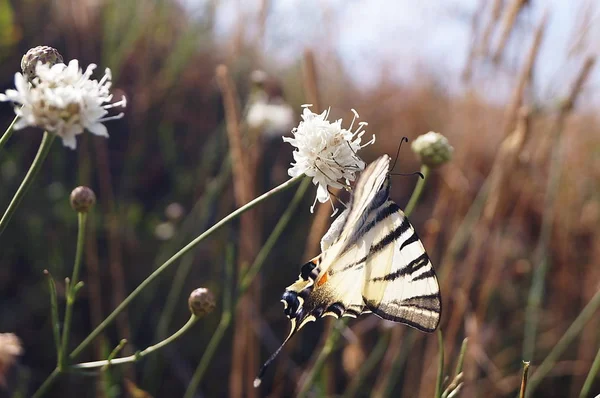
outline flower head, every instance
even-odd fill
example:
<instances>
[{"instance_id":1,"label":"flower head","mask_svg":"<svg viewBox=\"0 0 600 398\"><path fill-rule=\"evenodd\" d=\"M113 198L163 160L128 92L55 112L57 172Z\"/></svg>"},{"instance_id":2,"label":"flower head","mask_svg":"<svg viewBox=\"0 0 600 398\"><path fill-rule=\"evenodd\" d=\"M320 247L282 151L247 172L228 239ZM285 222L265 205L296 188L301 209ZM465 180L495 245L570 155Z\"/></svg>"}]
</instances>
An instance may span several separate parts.
<instances>
[{"instance_id":1,"label":"flower head","mask_svg":"<svg viewBox=\"0 0 600 398\"><path fill-rule=\"evenodd\" d=\"M358 115L353 109L354 117L348 129L341 127L342 119L332 122L328 121L329 111L318 114L312 113L306 104L302 116L302 120L298 126L292 130L293 138L283 137L284 142L288 142L296 148L293 154L295 162L288 171L289 175L293 177L303 174L312 177L314 185L318 185L315 201L311 207L311 212L314 211L314 205L317 200L322 203L332 200L327 187L342 188L349 188L350 181L354 181L356 177L355 173L364 169L365 165L364 161L357 155L357 151L366 146L375 142L375 136L365 144L361 145L362 136L366 132L362 129L367 123L363 122L359 123L355 131L352 130Z\"/></svg>"},{"instance_id":2,"label":"flower head","mask_svg":"<svg viewBox=\"0 0 600 398\"><path fill-rule=\"evenodd\" d=\"M100 81L89 79L97 65L90 64L83 73L77 60L71 60L68 65L61 63L51 65L38 62L35 69L36 73L30 84L25 76L19 72L15 74L15 89L8 89L5 94L0 94L0 101L10 101L16 104L15 112L19 119L13 128L20 129L29 126L39 127L62 138L64 145L72 149L76 148L76 136L86 130L96 135L108 137L107 129L102 123L109 120L121 118L123 114L107 117L108 109L118 106L125 107L126 103L124 96L119 102L110 103L112 96L109 91L112 83L110 69L105 69L105 74Z\"/></svg>"},{"instance_id":3,"label":"flower head","mask_svg":"<svg viewBox=\"0 0 600 398\"><path fill-rule=\"evenodd\" d=\"M422 135L421 135L414 140L411 146L412 150L418 155L422 163L430 167L438 167L450 160L454 149L449 143L446 137L439 133L431 131Z\"/></svg>"}]
</instances>

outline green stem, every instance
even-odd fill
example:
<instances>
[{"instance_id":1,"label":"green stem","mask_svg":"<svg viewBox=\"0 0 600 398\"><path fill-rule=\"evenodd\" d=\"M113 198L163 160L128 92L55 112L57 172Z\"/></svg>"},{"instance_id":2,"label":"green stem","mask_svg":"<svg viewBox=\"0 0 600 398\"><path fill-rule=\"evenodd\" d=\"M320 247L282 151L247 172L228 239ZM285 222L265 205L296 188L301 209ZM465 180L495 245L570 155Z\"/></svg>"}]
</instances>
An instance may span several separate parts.
<instances>
[{"instance_id":1,"label":"green stem","mask_svg":"<svg viewBox=\"0 0 600 398\"><path fill-rule=\"evenodd\" d=\"M594 360L583 386L579 395L579 398L584 398L589 396L589 392L595 379L597 375L600 371L600 347Z\"/></svg>"},{"instance_id":2,"label":"green stem","mask_svg":"<svg viewBox=\"0 0 600 398\"><path fill-rule=\"evenodd\" d=\"M261 269L269 254L277 242L277 241L287 226L311 183L311 179L305 179L300 185L288 207L285 211L272 231L267 240L260 250L251 266L247 270L241 279L239 296L243 295L250 286L255 277Z\"/></svg>"},{"instance_id":3,"label":"green stem","mask_svg":"<svg viewBox=\"0 0 600 398\"><path fill-rule=\"evenodd\" d=\"M31 398L39 398L43 396L50 388L53 384L55 380L59 375L60 371L57 366L54 370L34 394Z\"/></svg>"},{"instance_id":4,"label":"green stem","mask_svg":"<svg viewBox=\"0 0 600 398\"><path fill-rule=\"evenodd\" d=\"M264 264L265 260L280 236L291 219L291 217L301 202L305 192L310 185L310 179L305 179L298 188L292 200L253 262L241 279L233 308L236 308L241 298L245 293ZM193 397L216 350L231 322L233 311L224 311L221 320L205 351L186 391L186 398ZM228 309L228 306L223 307Z\"/></svg>"},{"instance_id":5,"label":"green stem","mask_svg":"<svg viewBox=\"0 0 600 398\"><path fill-rule=\"evenodd\" d=\"M150 346L142 351L129 356L113 359L88 362L76 364L69 367L69 369L77 370L99 368L106 366L112 366L135 362L148 355L156 351L178 339L180 337L194 325L200 318L194 315L191 315L188 321L176 332L167 338L154 345Z\"/></svg>"},{"instance_id":6,"label":"green stem","mask_svg":"<svg viewBox=\"0 0 600 398\"><path fill-rule=\"evenodd\" d=\"M564 352L587 323L597 312L600 307L600 291L598 291L584 308L551 351L533 374L529 381L528 385L527 396L532 396L532 395L536 388L543 379L552 369L554 365L562 354Z\"/></svg>"},{"instance_id":7,"label":"green stem","mask_svg":"<svg viewBox=\"0 0 600 398\"><path fill-rule=\"evenodd\" d=\"M15 116L11 123L3 134L0 138L0 151L4 147L6 143L12 135L14 131L13 127L17 120L18 120L18 116Z\"/></svg>"},{"instance_id":8,"label":"green stem","mask_svg":"<svg viewBox=\"0 0 600 398\"><path fill-rule=\"evenodd\" d=\"M525 316L524 340L523 345L523 358L527 361L534 361L537 328L539 321L539 312L544 292L546 279L546 275L550 265L550 259L548 255L549 247L553 229L555 214L554 204L560 189L560 185L563 163L562 126L558 125L553 132L552 136L556 143L551 155L549 175L545 194L540 235L535 252L535 259L537 263L532 279L532 284L529 293Z\"/></svg>"},{"instance_id":9,"label":"green stem","mask_svg":"<svg viewBox=\"0 0 600 398\"><path fill-rule=\"evenodd\" d=\"M351 397L360 396L361 389L370 373L380 362L388 347L391 336L391 329L386 329L382 334L377 343L364 363L360 368L358 373L353 379L343 396L346 397Z\"/></svg>"},{"instance_id":10,"label":"green stem","mask_svg":"<svg viewBox=\"0 0 600 398\"><path fill-rule=\"evenodd\" d=\"M232 303L233 287L233 272L235 260L234 250L232 244L227 249L225 267L225 284L223 296L223 310L220 322L207 347L189 383L183 398L193 398L198 387L223 337L231 322L233 316L234 306Z\"/></svg>"},{"instance_id":11,"label":"green stem","mask_svg":"<svg viewBox=\"0 0 600 398\"><path fill-rule=\"evenodd\" d=\"M454 377L458 377L461 372L462 372L464 361L465 356L468 343L468 338L464 338L461 347L458 360L456 366Z\"/></svg>"},{"instance_id":12,"label":"green stem","mask_svg":"<svg viewBox=\"0 0 600 398\"><path fill-rule=\"evenodd\" d=\"M4 231L15 211L23 197L29 188L35 177L39 171L48 153L55 138L55 135L45 132L41 143L37 153L26 175L10 203L4 214L0 220L0 235Z\"/></svg>"},{"instance_id":13,"label":"green stem","mask_svg":"<svg viewBox=\"0 0 600 398\"><path fill-rule=\"evenodd\" d=\"M62 361L62 352L60 342L61 338L60 333L60 322L58 314L58 309L57 294L55 282L52 276L48 270L44 270L48 284L49 288L51 304L51 318L54 341L55 341L55 347L57 354L57 367Z\"/></svg>"},{"instance_id":14,"label":"green stem","mask_svg":"<svg viewBox=\"0 0 600 398\"><path fill-rule=\"evenodd\" d=\"M423 164L420 170L424 177L425 178L419 178L407 205L404 212L408 216L411 214L419 200L422 193L431 169L426 165Z\"/></svg>"},{"instance_id":15,"label":"green stem","mask_svg":"<svg viewBox=\"0 0 600 398\"><path fill-rule=\"evenodd\" d=\"M171 265L176 261L187 253L207 237L243 213L249 210L270 197L292 186L305 176L301 175L291 179L276 187L236 210L227 216L190 242L159 267L144 280L129 296L124 299L110 315L87 336L81 344L70 354L70 358L74 358L78 355L129 305L132 300L138 296L140 292Z\"/></svg>"},{"instance_id":16,"label":"green stem","mask_svg":"<svg viewBox=\"0 0 600 398\"><path fill-rule=\"evenodd\" d=\"M226 331L231 323L232 315L231 313L224 313L221 318L220 322L211 339L190 381L185 393L184 398L193 398L200 382L201 382L210 362L216 351Z\"/></svg>"},{"instance_id":17,"label":"green stem","mask_svg":"<svg viewBox=\"0 0 600 398\"><path fill-rule=\"evenodd\" d=\"M440 398L443 390L444 366L444 354L443 339L443 335L440 328L437 332L438 339L439 353L438 373L437 376L435 394L435 398Z\"/></svg>"},{"instance_id":18,"label":"green stem","mask_svg":"<svg viewBox=\"0 0 600 398\"><path fill-rule=\"evenodd\" d=\"M308 396L315 382L316 377L320 374L327 360L336 347L337 343L342 331L346 326L348 322L348 318L338 319L325 342L322 349L304 381L297 395L297 398L304 398Z\"/></svg>"},{"instance_id":19,"label":"green stem","mask_svg":"<svg viewBox=\"0 0 600 398\"><path fill-rule=\"evenodd\" d=\"M70 334L70 329L74 303L75 302L78 282L79 271L81 267L81 262L83 254L83 250L85 239L85 229L87 217L87 213L82 212L78 212L78 234L75 261L72 276L66 292L66 301L65 316L63 325L62 342L59 356L60 360L58 367L60 371L64 370L67 364L67 353Z\"/></svg>"},{"instance_id":20,"label":"green stem","mask_svg":"<svg viewBox=\"0 0 600 398\"><path fill-rule=\"evenodd\" d=\"M412 349L417 338L416 330L410 329L406 331L403 340L402 347L400 353L394 362L387 378L386 386L383 395L384 398L396 396L394 393L394 389L400 379L401 373L404 365L408 360Z\"/></svg>"}]
</instances>

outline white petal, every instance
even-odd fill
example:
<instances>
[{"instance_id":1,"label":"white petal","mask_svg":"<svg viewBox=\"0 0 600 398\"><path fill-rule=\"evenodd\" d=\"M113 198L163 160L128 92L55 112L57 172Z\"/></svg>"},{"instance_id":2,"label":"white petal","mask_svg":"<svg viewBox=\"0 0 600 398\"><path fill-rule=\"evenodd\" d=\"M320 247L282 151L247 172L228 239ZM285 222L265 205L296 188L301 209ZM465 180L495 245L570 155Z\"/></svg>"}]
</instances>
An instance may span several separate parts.
<instances>
[{"instance_id":1,"label":"white petal","mask_svg":"<svg viewBox=\"0 0 600 398\"><path fill-rule=\"evenodd\" d=\"M64 146L74 150L75 148L76 150L76 143L77 145L76 139L74 135L70 135L68 136L64 136L62 137L62 141Z\"/></svg>"},{"instance_id":2,"label":"white petal","mask_svg":"<svg viewBox=\"0 0 600 398\"><path fill-rule=\"evenodd\" d=\"M108 138L109 136L107 129L102 123L96 123L92 125L87 127L87 128L92 134Z\"/></svg>"}]
</instances>

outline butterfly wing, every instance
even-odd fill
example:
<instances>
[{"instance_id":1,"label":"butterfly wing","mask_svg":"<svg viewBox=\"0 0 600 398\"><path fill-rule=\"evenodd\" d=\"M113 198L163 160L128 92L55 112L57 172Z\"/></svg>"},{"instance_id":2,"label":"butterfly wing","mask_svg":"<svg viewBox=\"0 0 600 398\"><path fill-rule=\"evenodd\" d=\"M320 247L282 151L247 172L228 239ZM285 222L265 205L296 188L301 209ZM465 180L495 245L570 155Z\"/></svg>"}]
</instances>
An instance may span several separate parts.
<instances>
[{"instance_id":1,"label":"butterfly wing","mask_svg":"<svg viewBox=\"0 0 600 398\"><path fill-rule=\"evenodd\" d=\"M348 316L355 317L364 311L362 288L365 280L364 267L372 241L372 215L387 199L390 185L386 183L390 157L385 155L368 165L356 183L353 197L349 206L334 222L322 240L321 245L324 250L321 254L303 266L298 280L287 288L282 297L285 313L292 321L294 332L309 322L323 316L330 315L335 317Z\"/></svg>"},{"instance_id":2,"label":"butterfly wing","mask_svg":"<svg viewBox=\"0 0 600 398\"><path fill-rule=\"evenodd\" d=\"M433 332L439 324L441 311L441 300L438 282L433 267L425 250L414 229L404 214L393 201L389 200L377 211L380 220L374 229L373 242L365 262L365 278L362 293L366 309L385 319L406 324L426 332Z\"/></svg>"}]
</instances>

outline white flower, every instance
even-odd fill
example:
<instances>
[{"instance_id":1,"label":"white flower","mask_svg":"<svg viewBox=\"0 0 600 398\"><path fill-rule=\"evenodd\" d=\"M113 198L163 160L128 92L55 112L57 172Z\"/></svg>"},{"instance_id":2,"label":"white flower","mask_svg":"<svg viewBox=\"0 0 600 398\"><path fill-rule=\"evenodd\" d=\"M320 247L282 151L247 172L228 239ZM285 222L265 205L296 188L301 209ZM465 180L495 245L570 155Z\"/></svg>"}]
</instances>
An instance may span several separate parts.
<instances>
[{"instance_id":1,"label":"white flower","mask_svg":"<svg viewBox=\"0 0 600 398\"><path fill-rule=\"evenodd\" d=\"M0 94L0 101L10 101L16 104L15 113L19 118L14 127L20 129L29 126L39 127L62 138L64 145L72 149L76 148L76 136L86 130L96 135L108 137L107 129L102 123L109 120L121 118L123 113L107 117L108 109L118 106L125 107L126 103L125 97L114 103L110 103L112 96L109 91L112 83L110 69L106 69L104 75L100 81L89 79L97 65L90 64L83 73L77 60L71 60L68 65L59 63L52 66L38 62L36 69L36 76L30 84L22 73L15 73L15 89L8 89L5 94Z\"/></svg>"},{"instance_id":2,"label":"white flower","mask_svg":"<svg viewBox=\"0 0 600 398\"><path fill-rule=\"evenodd\" d=\"M260 129L266 138L281 136L284 132L288 131L292 128L294 120L293 110L288 104L282 101L273 103L269 103L265 101L258 101L249 106L246 118L249 127L255 129Z\"/></svg>"},{"instance_id":3,"label":"white flower","mask_svg":"<svg viewBox=\"0 0 600 398\"><path fill-rule=\"evenodd\" d=\"M283 137L284 142L288 142L296 148L293 154L295 162L288 171L289 175L293 177L303 174L312 177L314 185L318 185L316 198L311 208L312 213L317 200L322 203L332 200L328 190L329 186L336 188L349 188L350 181L354 181L356 172L364 169L365 165L356 152L365 146L375 142L375 136L365 144L361 145L361 139L365 132L362 128L368 123L360 122L357 129L353 131L354 121L358 118L358 114L353 110L355 115L349 128L345 129L341 127L342 119L332 122L328 122L329 110L319 114L315 114L307 108L311 105L305 105L301 121L298 127L292 130L293 138Z\"/></svg>"}]
</instances>

